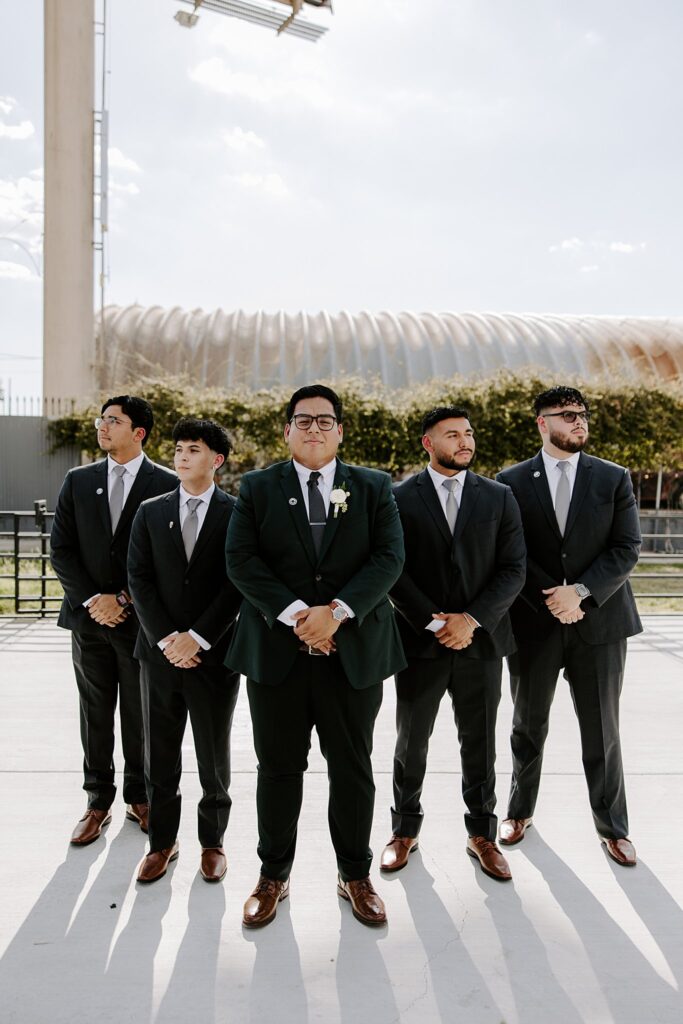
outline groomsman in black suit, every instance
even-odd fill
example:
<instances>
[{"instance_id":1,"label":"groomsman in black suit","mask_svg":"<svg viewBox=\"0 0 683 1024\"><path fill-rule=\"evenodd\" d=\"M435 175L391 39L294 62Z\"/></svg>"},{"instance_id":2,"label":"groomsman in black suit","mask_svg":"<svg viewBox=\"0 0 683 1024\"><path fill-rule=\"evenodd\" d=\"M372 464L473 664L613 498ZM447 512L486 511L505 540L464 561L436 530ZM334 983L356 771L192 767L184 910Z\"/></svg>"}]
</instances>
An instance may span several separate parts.
<instances>
[{"instance_id":1,"label":"groomsman in black suit","mask_svg":"<svg viewBox=\"0 0 683 1024\"><path fill-rule=\"evenodd\" d=\"M385 907L368 878L373 854L369 846L375 792L371 760L374 723L381 703L383 680L405 664L393 610L386 594L400 574L404 557L402 532L388 474L345 464L335 456L342 438L342 403L334 391L320 384L296 390L288 405L284 435L293 459L244 476L227 537L227 572L245 598L226 663L246 676L258 765L257 802L261 878L244 907L243 925L253 928L270 922L288 891L312 729L315 725L329 774L329 826L337 859L339 896L351 903L354 916L367 926L385 924Z\"/></svg>"},{"instance_id":2,"label":"groomsman in black suit","mask_svg":"<svg viewBox=\"0 0 683 1024\"><path fill-rule=\"evenodd\" d=\"M409 665L396 676L398 733L394 758L393 834L381 857L383 871L402 870L416 846L423 819L421 798L430 738L442 697L449 693L459 738L468 854L477 860L486 874L502 882L511 878L508 864L496 844L495 787L495 725L501 690L502 657L515 649L508 610L524 583L525 549L519 510L510 489L469 470L475 451L474 431L465 408L439 407L426 414L422 426L422 443L430 458L427 468L394 488L405 537L406 558L404 570L390 595L399 613L398 623Z\"/></svg>"},{"instance_id":3,"label":"groomsman in black suit","mask_svg":"<svg viewBox=\"0 0 683 1024\"><path fill-rule=\"evenodd\" d=\"M200 871L206 882L220 882L228 868L222 842L230 814L230 734L240 677L223 666L241 596L227 578L224 558L225 538L235 500L217 487L213 479L232 449L226 431L212 420L181 418L172 432L175 446L174 466L181 482L175 491L142 503L133 524L128 561L130 588L142 627L134 653L140 659L145 743L145 778L149 800L149 828L150 850L139 866L137 881L148 883L161 878L178 854L177 838L180 820L181 747L189 713L203 794L198 806L198 831L201 848Z\"/></svg>"},{"instance_id":4,"label":"groomsman in black suit","mask_svg":"<svg viewBox=\"0 0 683 1024\"><path fill-rule=\"evenodd\" d=\"M126 564L131 525L141 500L173 490L177 483L175 474L151 461L142 453L154 423L151 406L141 398L124 395L107 399L95 423L99 447L108 454L106 459L70 470L59 494L51 536L51 561L65 593L57 624L72 631L72 656L79 693L81 736L84 754L84 788L88 796L87 810L72 833L71 844L83 846L97 839L111 818L110 809L116 792L113 756L115 708L119 701L124 764L123 797L127 805L126 816L147 832L147 804L143 768L143 733L138 664L133 655L139 623L130 597Z\"/></svg>"},{"instance_id":5,"label":"groomsman in black suit","mask_svg":"<svg viewBox=\"0 0 683 1024\"><path fill-rule=\"evenodd\" d=\"M638 559L641 540L638 512L628 471L622 466L585 454L591 413L580 391L560 385L538 395L535 401L536 422L544 445L535 457L500 472L498 479L511 487L520 506L528 552L525 588L510 612L518 650L509 659L514 711L512 737L513 771L507 818L501 825L500 842L508 846L520 842L531 825L540 782L543 752L558 674L561 670L568 681L580 729L584 770L595 827L608 855L623 867L636 865L636 852L628 837L628 822L619 732L619 701L623 680L627 637L643 631L628 578Z\"/></svg>"}]
</instances>

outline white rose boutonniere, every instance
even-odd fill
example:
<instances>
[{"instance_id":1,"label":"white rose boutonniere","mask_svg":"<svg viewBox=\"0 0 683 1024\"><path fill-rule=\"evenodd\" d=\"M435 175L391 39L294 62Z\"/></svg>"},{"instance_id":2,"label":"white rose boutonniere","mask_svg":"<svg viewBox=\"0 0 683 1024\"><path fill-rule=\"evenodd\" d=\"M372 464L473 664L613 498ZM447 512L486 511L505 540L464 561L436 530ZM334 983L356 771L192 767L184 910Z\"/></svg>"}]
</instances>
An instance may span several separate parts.
<instances>
[{"instance_id":1,"label":"white rose boutonniere","mask_svg":"<svg viewBox=\"0 0 683 1024\"><path fill-rule=\"evenodd\" d=\"M345 490L344 486L338 486L333 489L330 495L330 500L334 508L334 519L338 517L339 512L345 513L348 508L347 500L350 496L350 492Z\"/></svg>"}]
</instances>

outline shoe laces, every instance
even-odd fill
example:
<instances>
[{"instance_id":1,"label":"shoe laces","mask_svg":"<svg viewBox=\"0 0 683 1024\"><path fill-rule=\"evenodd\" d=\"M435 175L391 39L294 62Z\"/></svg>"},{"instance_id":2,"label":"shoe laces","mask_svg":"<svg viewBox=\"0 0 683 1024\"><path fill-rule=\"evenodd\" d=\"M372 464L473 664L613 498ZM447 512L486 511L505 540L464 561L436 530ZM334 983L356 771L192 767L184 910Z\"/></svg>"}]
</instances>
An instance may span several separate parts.
<instances>
[{"instance_id":1,"label":"shoe laces","mask_svg":"<svg viewBox=\"0 0 683 1024\"><path fill-rule=\"evenodd\" d=\"M263 894L274 895L278 894L281 884L278 880L275 880L262 876L259 881L254 891L254 895L259 895Z\"/></svg>"}]
</instances>

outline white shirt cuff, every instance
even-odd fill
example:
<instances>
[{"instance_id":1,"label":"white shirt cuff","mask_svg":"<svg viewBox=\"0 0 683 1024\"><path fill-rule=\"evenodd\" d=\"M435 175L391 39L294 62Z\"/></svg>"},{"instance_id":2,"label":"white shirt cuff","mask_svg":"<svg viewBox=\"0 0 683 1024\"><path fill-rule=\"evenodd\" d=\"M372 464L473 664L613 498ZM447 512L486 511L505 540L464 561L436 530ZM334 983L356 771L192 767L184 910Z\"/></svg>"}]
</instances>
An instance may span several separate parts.
<instances>
[{"instance_id":1,"label":"white shirt cuff","mask_svg":"<svg viewBox=\"0 0 683 1024\"><path fill-rule=\"evenodd\" d=\"M211 650L211 645L200 635L190 628L188 631L190 636L199 644L200 648L206 651Z\"/></svg>"},{"instance_id":2,"label":"white shirt cuff","mask_svg":"<svg viewBox=\"0 0 683 1024\"><path fill-rule=\"evenodd\" d=\"M162 652L163 652L169 641L169 637L165 637L156 644ZM175 630L172 634L169 634L169 636L177 636L179 631Z\"/></svg>"},{"instance_id":3,"label":"white shirt cuff","mask_svg":"<svg viewBox=\"0 0 683 1024\"><path fill-rule=\"evenodd\" d=\"M291 616L296 613L303 610L307 610L309 607L306 603L298 599L297 599L288 606L277 616L277 620L294 629L296 622L292 620Z\"/></svg>"},{"instance_id":4,"label":"white shirt cuff","mask_svg":"<svg viewBox=\"0 0 683 1024\"><path fill-rule=\"evenodd\" d=\"M426 625L425 629L429 631L436 632L440 630L445 624L445 620L435 619Z\"/></svg>"},{"instance_id":5,"label":"white shirt cuff","mask_svg":"<svg viewBox=\"0 0 683 1024\"><path fill-rule=\"evenodd\" d=\"M101 596L100 592L97 594L93 595L85 601L83 603L83 607L87 608L92 601L97 597Z\"/></svg>"}]
</instances>

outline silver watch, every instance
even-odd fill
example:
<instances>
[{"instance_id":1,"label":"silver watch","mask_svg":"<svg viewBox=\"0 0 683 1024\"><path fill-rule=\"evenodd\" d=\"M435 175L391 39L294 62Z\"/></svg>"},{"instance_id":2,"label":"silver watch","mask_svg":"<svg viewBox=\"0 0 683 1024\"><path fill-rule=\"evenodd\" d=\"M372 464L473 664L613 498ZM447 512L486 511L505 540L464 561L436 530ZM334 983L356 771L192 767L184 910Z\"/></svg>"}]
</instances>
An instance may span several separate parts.
<instances>
[{"instance_id":1,"label":"silver watch","mask_svg":"<svg viewBox=\"0 0 683 1024\"><path fill-rule=\"evenodd\" d=\"M580 599L583 600L591 596L591 593L588 587L581 583L577 583L575 586L575 590Z\"/></svg>"},{"instance_id":2,"label":"silver watch","mask_svg":"<svg viewBox=\"0 0 683 1024\"><path fill-rule=\"evenodd\" d=\"M340 623L345 622L348 617L348 613L346 611L340 604L334 606L330 605L330 607L334 620Z\"/></svg>"}]
</instances>

